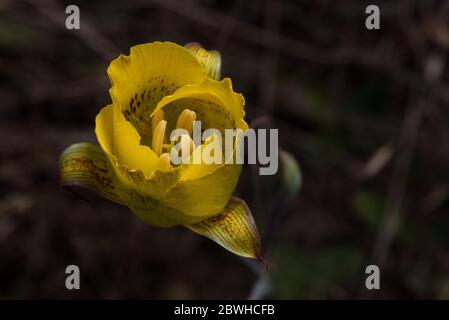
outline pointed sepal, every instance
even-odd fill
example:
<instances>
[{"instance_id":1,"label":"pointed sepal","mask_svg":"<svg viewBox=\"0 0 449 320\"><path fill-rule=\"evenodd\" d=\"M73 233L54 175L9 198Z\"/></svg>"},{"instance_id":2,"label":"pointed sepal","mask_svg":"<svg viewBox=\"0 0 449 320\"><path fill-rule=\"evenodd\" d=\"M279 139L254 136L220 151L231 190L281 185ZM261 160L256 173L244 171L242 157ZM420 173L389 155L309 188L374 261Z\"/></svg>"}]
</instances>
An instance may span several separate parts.
<instances>
[{"instance_id":1,"label":"pointed sepal","mask_svg":"<svg viewBox=\"0 0 449 320\"><path fill-rule=\"evenodd\" d=\"M262 260L260 239L254 219L248 207L244 201L233 196L229 201L225 209L219 214L195 224L185 226L198 234L205 236L219 244L226 249L237 255Z\"/></svg>"}]
</instances>

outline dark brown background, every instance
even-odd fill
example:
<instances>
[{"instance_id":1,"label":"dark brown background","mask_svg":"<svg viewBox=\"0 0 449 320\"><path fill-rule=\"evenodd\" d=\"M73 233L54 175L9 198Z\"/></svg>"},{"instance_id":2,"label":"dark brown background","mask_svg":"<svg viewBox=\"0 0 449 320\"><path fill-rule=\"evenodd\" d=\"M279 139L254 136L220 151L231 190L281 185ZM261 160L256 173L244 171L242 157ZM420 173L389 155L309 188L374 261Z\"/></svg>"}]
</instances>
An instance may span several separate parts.
<instances>
[{"instance_id":1,"label":"dark brown background","mask_svg":"<svg viewBox=\"0 0 449 320\"><path fill-rule=\"evenodd\" d=\"M66 3L55 1L10 1L0 2L0 298L243 298L266 295L277 298L449 298L449 170L448 81L449 7L446 1L372 1L381 9L381 30L369 31L365 28L365 4L358 1L215 1L211 0L169 1L81 1ZM111 60L134 45L155 40L168 40L183 44L196 40L209 49L219 49L223 57L223 74L232 78L235 90L244 94L247 102L247 119L271 128L279 128L282 147L295 156L302 168L304 183L298 196L276 207L275 216L280 222L268 244L267 255L272 264L268 283L272 290L253 290L254 285L264 283L246 262L222 249L212 242L181 228L162 230L143 224L125 208L100 199L85 202L58 186L58 156L64 148L75 142L94 141L94 117L109 101L106 68ZM248 166L242 176L237 193L249 203L261 230L266 230L275 192L279 187L279 178L254 176ZM365 267L373 263L381 266L381 290L368 292L364 287ZM75 264L81 268L81 291L65 290L65 266ZM65 7L75 3L81 8L81 30L65 30Z\"/></svg>"}]
</instances>

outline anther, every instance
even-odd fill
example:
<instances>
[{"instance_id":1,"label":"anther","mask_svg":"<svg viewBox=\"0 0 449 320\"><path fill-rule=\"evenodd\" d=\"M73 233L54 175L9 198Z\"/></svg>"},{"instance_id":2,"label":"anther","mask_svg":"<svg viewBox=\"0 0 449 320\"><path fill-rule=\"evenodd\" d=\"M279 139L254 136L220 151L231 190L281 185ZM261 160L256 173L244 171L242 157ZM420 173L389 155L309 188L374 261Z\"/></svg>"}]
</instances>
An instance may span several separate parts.
<instances>
[{"instance_id":1,"label":"anther","mask_svg":"<svg viewBox=\"0 0 449 320\"><path fill-rule=\"evenodd\" d=\"M156 126L154 129L153 133L152 142L152 148L155 153L159 156L162 152L162 147L164 142L165 134L167 123L167 121L163 120L161 120Z\"/></svg>"},{"instance_id":2,"label":"anther","mask_svg":"<svg viewBox=\"0 0 449 320\"><path fill-rule=\"evenodd\" d=\"M156 127L159 123L160 121L164 120L164 111L162 109L158 109L160 110L156 111L151 120L152 122L152 130L153 134Z\"/></svg>"},{"instance_id":3,"label":"anther","mask_svg":"<svg viewBox=\"0 0 449 320\"><path fill-rule=\"evenodd\" d=\"M179 116L176 124L176 128L180 128L184 129L188 131L190 136L192 135L193 129L193 124L196 119L196 114L195 112L185 108Z\"/></svg>"},{"instance_id":4,"label":"anther","mask_svg":"<svg viewBox=\"0 0 449 320\"><path fill-rule=\"evenodd\" d=\"M161 170L166 171L168 171L173 168L170 162L170 157L168 153L164 153L159 157L158 162L158 166Z\"/></svg>"}]
</instances>

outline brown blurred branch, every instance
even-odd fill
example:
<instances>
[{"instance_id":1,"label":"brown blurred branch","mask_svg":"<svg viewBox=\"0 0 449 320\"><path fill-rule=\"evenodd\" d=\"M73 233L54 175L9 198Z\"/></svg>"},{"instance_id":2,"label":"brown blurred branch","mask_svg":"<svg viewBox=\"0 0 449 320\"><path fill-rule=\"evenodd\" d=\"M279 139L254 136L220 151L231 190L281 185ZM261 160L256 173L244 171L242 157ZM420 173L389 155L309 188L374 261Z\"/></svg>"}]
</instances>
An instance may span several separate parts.
<instances>
[{"instance_id":1,"label":"brown blurred branch","mask_svg":"<svg viewBox=\"0 0 449 320\"><path fill-rule=\"evenodd\" d=\"M73 30L72 34L80 39L84 44L95 52L106 61L110 61L116 56L119 51L115 45L94 28L80 8L81 14L80 13L81 24L79 30ZM37 10L53 22L60 25L61 31L65 26L65 20L67 16L65 14L65 8L61 5L52 0L47 0L38 2L31 0L28 1L35 5Z\"/></svg>"},{"instance_id":2,"label":"brown blurred branch","mask_svg":"<svg viewBox=\"0 0 449 320\"><path fill-rule=\"evenodd\" d=\"M265 28L277 36L272 39L273 43L273 48L267 48L261 57L259 67L259 103L266 114L271 114L274 107L276 96L276 81L277 77L276 75L278 66L277 59L278 43L281 19L282 7L282 0L265 0L265 6L264 19Z\"/></svg>"},{"instance_id":3,"label":"brown blurred branch","mask_svg":"<svg viewBox=\"0 0 449 320\"><path fill-rule=\"evenodd\" d=\"M263 46L271 49L278 50L286 55L291 56L311 62L331 64L351 63L358 64L369 63L377 57L375 53L364 52L350 48L331 48L324 50L301 41L291 38L272 30L258 27L229 15L223 14L213 10L188 2L178 2L170 0L152 0L150 1L158 6L175 12L180 15L186 17L206 26L222 30L227 30L232 35L243 39L251 43ZM137 1L141 6L146 6L147 2Z\"/></svg>"},{"instance_id":4,"label":"brown blurred branch","mask_svg":"<svg viewBox=\"0 0 449 320\"><path fill-rule=\"evenodd\" d=\"M414 154L421 123L424 116L429 114L429 110L437 110L437 101L433 98L424 93L416 92L410 87L409 103L410 107L405 116L399 139L395 168L388 193L387 206L385 213L384 219L380 227L374 247L373 258L381 266L385 265L394 236L396 235L400 220L400 216L403 210L404 195L410 169ZM441 67L435 68L434 66L439 57L429 54L423 64L425 77L429 88L441 78Z\"/></svg>"},{"instance_id":5,"label":"brown blurred branch","mask_svg":"<svg viewBox=\"0 0 449 320\"><path fill-rule=\"evenodd\" d=\"M228 20L227 23L223 24L221 28L220 32L217 38L215 47L218 51L222 51L228 40L230 35L234 30L236 26L235 22L239 20L235 19L232 19L234 20ZM231 11L229 15L234 17L238 16L242 9L245 2L246 1L234 0L234 3Z\"/></svg>"},{"instance_id":6,"label":"brown blurred branch","mask_svg":"<svg viewBox=\"0 0 449 320\"><path fill-rule=\"evenodd\" d=\"M449 91L446 84L436 82L429 88L426 82L418 73L407 68L401 64L401 60L397 60L393 58L385 59L386 55L392 57L391 52L387 52L385 47L380 45L374 48L354 47L356 46L326 48L313 45L290 37L270 29L257 27L245 21L238 19L231 15L224 14L187 1L179 2L171 0L151 0L150 3L174 12L181 16L185 17L205 26L220 30L253 44L259 45L272 50L276 50L282 54L312 63L331 65L361 65L376 71L386 73L393 79L407 86L411 86L416 90L429 92L440 100L449 103ZM390 8L394 12L403 12L403 6L399 3L396 7ZM136 5L144 7L148 6L148 1L136 0ZM409 7L404 12L412 11Z\"/></svg>"},{"instance_id":7,"label":"brown blurred branch","mask_svg":"<svg viewBox=\"0 0 449 320\"><path fill-rule=\"evenodd\" d=\"M408 181L408 176L413 156L420 125L424 112L424 108L428 107L423 99L418 99L417 105L415 95L411 95L410 101L411 107L405 116L398 146L397 156L395 164L395 169L393 174L388 192L387 205L383 221L379 228L379 232L376 239L373 254L373 259L377 262L379 266L384 266L386 262L391 245L398 228L402 211L403 205L405 188Z\"/></svg>"}]
</instances>

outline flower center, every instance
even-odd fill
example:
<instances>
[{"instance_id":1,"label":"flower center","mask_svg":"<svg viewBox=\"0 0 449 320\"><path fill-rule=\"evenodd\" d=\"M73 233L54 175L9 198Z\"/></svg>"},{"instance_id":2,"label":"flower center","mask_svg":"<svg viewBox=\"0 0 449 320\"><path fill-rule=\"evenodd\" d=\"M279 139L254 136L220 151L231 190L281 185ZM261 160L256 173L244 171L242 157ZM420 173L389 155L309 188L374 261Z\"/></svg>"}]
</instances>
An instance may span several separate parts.
<instances>
[{"instance_id":1,"label":"flower center","mask_svg":"<svg viewBox=\"0 0 449 320\"><path fill-rule=\"evenodd\" d=\"M180 135L178 141L174 141L170 143L167 143L166 135L167 123L165 116L164 111L160 109L154 114L151 120L152 126L152 141L151 148L159 158L158 162L160 169L167 170L173 168L173 162L170 157L171 151L175 143L179 142L180 147L177 155L183 158L188 157L192 154L196 147L192 139L194 121L196 120L196 113L193 111L186 108L182 111L177 120L176 125L176 129L183 129L188 133Z\"/></svg>"}]
</instances>

